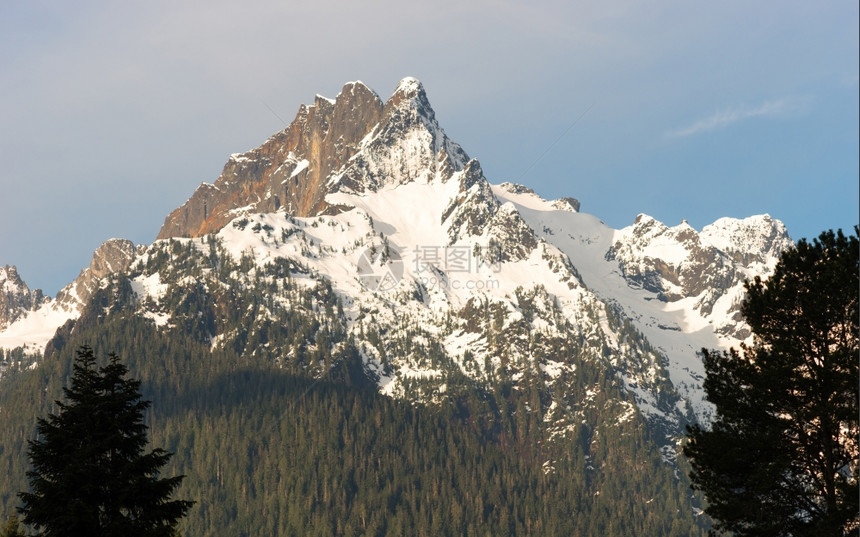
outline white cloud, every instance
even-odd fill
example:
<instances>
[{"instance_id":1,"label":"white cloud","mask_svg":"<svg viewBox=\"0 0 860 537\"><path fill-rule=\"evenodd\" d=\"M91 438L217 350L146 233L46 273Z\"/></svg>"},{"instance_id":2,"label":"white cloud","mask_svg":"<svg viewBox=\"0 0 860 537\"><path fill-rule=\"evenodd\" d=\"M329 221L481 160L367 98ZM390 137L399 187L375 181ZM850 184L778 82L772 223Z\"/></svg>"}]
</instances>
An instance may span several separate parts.
<instances>
[{"instance_id":1,"label":"white cloud","mask_svg":"<svg viewBox=\"0 0 860 537\"><path fill-rule=\"evenodd\" d=\"M686 127L671 131L666 134L667 137L686 137L701 133L718 129L749 119L757 117L785 117L799 111L806 100L795 98L784 98L776 100L768 100L754 107L742 106L720 110L705 118L697 121Z\"/></svg>"}]
</instances>

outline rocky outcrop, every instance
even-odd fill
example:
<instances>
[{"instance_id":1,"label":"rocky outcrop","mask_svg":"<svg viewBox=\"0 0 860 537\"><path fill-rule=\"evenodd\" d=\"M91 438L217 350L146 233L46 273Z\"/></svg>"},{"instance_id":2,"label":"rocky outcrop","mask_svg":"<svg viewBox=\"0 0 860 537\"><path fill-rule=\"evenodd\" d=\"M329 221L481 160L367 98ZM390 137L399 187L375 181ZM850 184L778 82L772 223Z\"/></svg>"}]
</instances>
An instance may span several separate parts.
<instances>
[{"instance_id":1,"label":"rocky outcrop","mask_svg":"<svg viewBox=\"0 0 860 537\"><path fill-rule=\"evenodd\" d=\"M490 185L485 178L481 167L477 159L472 159L468 164L459 178L459 186L457 194L451 199L443 211L441 217L441 222L446 225L450 244L456 243L459 239L471 236L480 236L494 214L498 211L500 204L493 194Z\"/></svg>"},{"instance_id":2,"label":"rocky outcrop","mask_svg":"<svg viewBox=\"0 0 860 537\"><path fill-rule=\"evenodd\" d=\"M702 240L712 245L734 261L745 266L750 266L754 264L769 265L775 262L784 251L792 247L793 243L784 225L781 221L773 219L770 215L765 214L749 217L744 219L726 218L719 219L712 224L704 227L700 235Z\"/></svg>"},{"instance_id":3,"label":"rocky outcrop","mask_svg":"<svg viewBox=\"0 0 860 537\"><path fill-rule=\"evenodd\" d=\"M0 329L5 328L29 311L37 310L47 299L39 288L31 291L21 278L15 266L6 265L0 269Z\"/></svg>"},{"instance_id":4,"label":"rocky outcrop","mask_svg":"<svg viewBox=\"0 0 860 537\"><path fill-rule=\"evenodd\" d=\"M333 177L332 190L343 190L355 192L375 191L386 185L397 185L412 182L447 181L458 171L462 170L469 159L461 147L447 137L437 121L422 84L414 78L404 78L384 106L382 121L367 139L363 148L342 172Z\"/></svg>"},{"instance_id":5,"label":"rocky outcrop","mask_svg":"<svg viewBox=\"0 0 860 537\"><path fill-rule=\"evenodd\" d=\"M553 201L552 203L553 207L559 210L562 210L574 212L579 212L581 207L580 201L574 198L570 197L564 197Z\"/></svg>"},{"instance_id":6,"label":"rocky outcrop","mask_svg":"<svg viewBox=\"0 0 860 537\"><path fill-rule=\"evenodd\" d=\"M720 314L721 320L713 322L715 332L742 340L750 335L740 312L743 295L743 284L745 280L771 271L781 253L794 244L782 223L765 215L749 217L745 219L723 218L697 232L686 221L675 227L669 227L647 215L639 215L633 225L620 231L616 241L606 254L606 260L616 261L629 286L655 293L660 301L673 302L687 298L695 298L694 308L704 316L710 316L720 300L724 302Z\"/></svg>"},{"instance_id":7,"label":"rocky outcrop","mask_svg":"<svg viewBox=\"0 0 860 537\"><path fill-rule=\"evenodd\" d=\"M607 253L607 259L618 260L622 273L631 285L656 293L662 300L673 301L686 297L699 295L707 289L725 290L739 279L733 263L717 249L703 242L697 232L685 222L678 226L670 228L647 215L639 215L632 226L622 231L622 236Z\"/></svg>"},{"instance_id":8,"label":"rocky outcrop","mask_svg":"<svg viewBox=\"0 0 860 537\"><path fill-rule=\"evenodd\" d=\"M262 146L245 153L232 155L214 184L202 184L187 202L168 216L158 235L158 239L201 236L219 230L240 212L267 213L283 209L294 217L336 213L346 208L331 205L326 199L327 194L340 190L356 192L374 191L386 184L399 184L415 180L448 179L469 160L460 147L448 139L438 124L423 87L418 80L407 78L402 81L387 102L383 103L376 93L360 82L347 83L334 101L317 95L313 106L301 106L290 127L270 137Z\"/></svg>"},{"instance_id":9,"label":"rocky outcrop","mask_svg":"<svg viewBox=\"0 0 860 537\"><path fill-rule=\"evenodd\" d=\"M128 269L135 257L136 250L134 245L131 241L123 239L110 239L101 245L94 253L89 267L85 268L74 281L59 292L56 300L58 305L67 309L78 308L86 303L98 287L101 280L111 274L124 271Z\"/></svg>"},{"instance_id":10,"label":"rocky outcrop","mask_svg":"<svg viewBox=\"0 0 860 537\"><path fill-rule=\"evenodd\" d=\"M307 216L325 212L327 205L324 200L326 192L325 184L332 172L342 167L358 150L360 142L381 119L383 103L375 93L360 82L346 84L334 102L318 95L311 106L302 105L289 127L271 137L259 147L245 153L232 155L225 165L221 175L213 185L203 183L187 202L169 215L158 235L159 239L184 236L194 237L217 231L233 218L237 209L248 206L253 212L273 212L283 207L295 216Z\"/></svg>"},{"instance_id":11,"label":"rocky outcrop","mask_svg":"<svg viewBox=\"0 0 860 537\"><path fill-rule=\"evenodd\" d=\"M528 194L537 195L533 189L517 183L507 182L503 182L499 184L499 187L504 189L511 193L518 194Z\"/></svg>"}]
</instances>

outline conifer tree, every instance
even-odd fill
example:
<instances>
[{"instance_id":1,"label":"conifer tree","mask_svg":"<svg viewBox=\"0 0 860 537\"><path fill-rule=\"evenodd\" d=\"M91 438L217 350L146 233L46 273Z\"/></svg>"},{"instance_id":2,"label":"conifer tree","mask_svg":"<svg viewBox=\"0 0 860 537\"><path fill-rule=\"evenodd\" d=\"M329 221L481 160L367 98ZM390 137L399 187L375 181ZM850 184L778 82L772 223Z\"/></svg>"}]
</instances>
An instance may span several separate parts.
<instances>
[{"instance_id":1,"label":"conifer tree","mask_svg":"<svg viewBox=\"0 0 860 537\"><path fill-rule=\"evenodd\" d=\"M21 493L23 522L36 528L42 536L171 537L178 521L187 513L193 502L169 499L184 477L159 478L159 470L173 455L159 448L146 453L147 435L142 416L151 403L141 400L140 381L126 378L128 370L113 353L106 367L96 368L93 350L85 345L78 351L70 386L63 389L67 402L56 402L59 412L37 420L38 439L29 442L28 454L33 468L27 473L32 491Z\"/></svg>"},{"instance_id":2,"label":"conifer tree","mask_svg":"<svg viewBox=\"0 0 860 537\"><path fill-rule=\"evenodd\" d=\"M854 236L845 237L842 232L824 232L810 244L805 239L783 254L770 279L747 282L747 296L741 310L755 337L753 345L723 353L705 351L706 379L704 385L709 400L716 406L716 417L709 431L699 425L687 429L689 442L683 451L692 464L692 486L704 492L709 503L706 512L716 521L715 528L743 536L838 536L856 534L858 527L858 315L858 260L858 228Z\"/></svg>"}]
</instances>

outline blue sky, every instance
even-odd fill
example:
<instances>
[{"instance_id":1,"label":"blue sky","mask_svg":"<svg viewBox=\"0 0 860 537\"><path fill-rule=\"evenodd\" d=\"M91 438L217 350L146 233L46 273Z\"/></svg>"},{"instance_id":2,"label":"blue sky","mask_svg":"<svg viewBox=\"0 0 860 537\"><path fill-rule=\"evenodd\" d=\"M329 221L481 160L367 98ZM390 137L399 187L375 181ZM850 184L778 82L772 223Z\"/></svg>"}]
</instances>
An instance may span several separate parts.
<instances>
[{"instance_id":1,"label":"blue sky","mask_svg":"<svg viewBox=\"0 0 860 537\"><path fill-rule=\"evenodd\" d=\"M743 217L766 212L784 222L793 238L811 237L828 228L850 228L858 222L858 3L850 1L696 2L689 1L547 2L448 1L413 3L382 1L265 2L87 1L72 3L8 0L0 4L0 263L16 265L27 283L53 295L87 265L94 249L107 238L120 237L147 244L153 241L166 215L186 200L201 182L214 182L229 155L256 147L318 93L333 98L347 80L362 80L386 99L403 76L421 79L443 129L477 159L492 183L515 179L548 198L571 196L580 199L583 209L619 229L644 212L672 226L685 219L698 229L722 216Z\"/></svg>"}]
</instances>

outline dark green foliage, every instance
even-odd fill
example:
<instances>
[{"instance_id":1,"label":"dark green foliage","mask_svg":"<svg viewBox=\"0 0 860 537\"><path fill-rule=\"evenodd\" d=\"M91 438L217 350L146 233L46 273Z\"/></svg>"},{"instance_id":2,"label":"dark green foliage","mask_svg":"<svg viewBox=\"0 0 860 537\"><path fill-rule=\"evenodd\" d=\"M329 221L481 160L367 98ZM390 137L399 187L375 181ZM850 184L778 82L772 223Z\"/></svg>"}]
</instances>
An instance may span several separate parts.
<instances>
[{"instance_id":1,"label":"dark green foliage","mask_svg":"<svg viewBox=\"0 0 860 537\"><path fill-rule=\"evenodd\" d=\"M848 238L841 233L825 232L810 244L804 240L783 254L770 280L749 282L742 311L755 336L754 346L727 353L705 352L707 398L717 406L717 416L710 431L698 426L689 428L689 442L684 451L692 464L692 485L705 493L710 504L706 510L717 522L714 527L743 536L836 536L856 534L858 523L858 319L858 262L859 258L857 230Z\"/></svg>"},{"instance_id":2,"label":"dark green foliage","mask_svg":"<svg viewBox=\"0 0 860 537\"><path fill-rule=\"evenodd\" d=\"M684 488L656 453L641 422L617 428L604 426L599 408L594 409L580 435L560 445L542 448L526 433L543 427L540 413L526 413L522 396L516 389L494 395L469 392L457 403L436 408L407 405L369 390L357 355L344 353L320 381L289 373L262 360L245 361L228 352L209 352L194 341L155 334L150 323L133 319L114 323L96 339L100 346L121 341L139 341L162 357L157 364L129 355L128 362L146 381L156 405L150 413L153 440L177 453L164 471L188 474L179 493L198 502L181 529L189 535L699 535ZM39 368L60 367L61 353ZM546 475L542 463L551 456L555 471Z\"/></svg>"},{"instance_id":3,"label":"dark green foliage","mask_svg":"<svg viewBox=\"0 0 860 537\"><path fill-rule=\"evenodd\" d=\"M27 472L32 492L21 492L23 522L40 529L43 536L155 536L170 537L178 520L186 514L192 502L168 499L180 484L183 477L159 478L159 471L172 456L161 448L145 453L147 439L144 412L151 403L140 400L139 381L126 378L127 369L114 354L107 365L96 369L92 348L82 347L74 364L70 387L64 388L66 402L56 401L57 413L37 421L38 438L28 442L32 470Z\"/></svg>"},{"instance_id":4,"label":"dark green foliage","mask_svg":"<svg viewBox=\"0 0 860 537\"><path fill-rule=\"evenodd\" d=\"M536 443L542 426L541 414L525 412L525 402L542 397L510 388L491 395L465 390L459 402L437 408L408 405L369 390L356 354L339 354L333 367L319 380L293 374L264 360L244 360L231 351L211 351L193 339L160 333L143 318L112 319L82 335L101 348L119 348L122 360L144 381L145 396L155 402L148 414L153 442L177 453L163 471L188 474L177 494L198 502L180 528L186 536L240 535L700 535L683 483L675 479L669 467L661 461L641 421L610 427L601 411L608 399L599 399L574 438L542 447ZM59 390L56 380L65 378L72 355L68 345L44 361L35 371L19 374L0 391L0 406L16 401L14 414L1 413L0 444L15 454L20 430L27 437L27 417L36 414L37 403L24 404L23 394ZM22 461L10 459L11 486L21 487ZM610 390L610 380L593 371L584 374ZM543 463L551 458L555 472L545 473Z\"/></svg>"}]
</instances>

